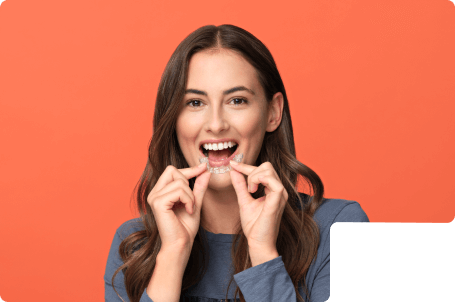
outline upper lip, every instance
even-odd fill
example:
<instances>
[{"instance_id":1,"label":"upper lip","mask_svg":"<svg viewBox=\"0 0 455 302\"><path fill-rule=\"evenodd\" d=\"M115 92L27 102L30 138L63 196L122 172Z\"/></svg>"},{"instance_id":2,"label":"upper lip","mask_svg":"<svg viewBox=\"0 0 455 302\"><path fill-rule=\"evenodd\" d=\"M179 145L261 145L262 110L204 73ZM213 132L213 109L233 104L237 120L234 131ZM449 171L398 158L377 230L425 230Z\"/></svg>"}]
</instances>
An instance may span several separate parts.
<instances>
[{"instance_id":1,"label":"upper lip","mask_svg":"<svg viewBox=\"0 0 455 302\"><path fill-rule=\"evenodd\" d=\"M200 146L203 146L204 144L213 143L222 143L231 141L232 142L236 142L234 143L238 144L237 140L231 138L228 138L224 139L213 139L205 140L200 142Z\"/></svg>"}]
</instances>

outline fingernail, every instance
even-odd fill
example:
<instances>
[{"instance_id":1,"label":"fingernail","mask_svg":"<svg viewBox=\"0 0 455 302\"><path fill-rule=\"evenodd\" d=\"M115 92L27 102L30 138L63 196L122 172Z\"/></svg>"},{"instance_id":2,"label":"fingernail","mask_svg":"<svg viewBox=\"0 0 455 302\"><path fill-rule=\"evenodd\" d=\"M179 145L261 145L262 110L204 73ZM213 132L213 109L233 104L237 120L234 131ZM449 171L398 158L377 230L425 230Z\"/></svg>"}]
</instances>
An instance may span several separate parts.
<instances>
[{"instance_id":1,"label":"fingernail","mask_svg":"<svg viewBox=\"0 0 455 302\"><path fill-rule=\"evenodd\" d=\"M230 164L234 166L237 166L239 164L237 162L230 160Z\"/></svg>"},{"instance_id":2,"label":"fingernail","mask_svg":"<svg viewBox=\"0 0 455 302\"><path fill-rule=\"evenodd\" d=\"M206 163L202 163L198 165L198 168L200 168L206 165Z\"/></svg>"}]
</instances>

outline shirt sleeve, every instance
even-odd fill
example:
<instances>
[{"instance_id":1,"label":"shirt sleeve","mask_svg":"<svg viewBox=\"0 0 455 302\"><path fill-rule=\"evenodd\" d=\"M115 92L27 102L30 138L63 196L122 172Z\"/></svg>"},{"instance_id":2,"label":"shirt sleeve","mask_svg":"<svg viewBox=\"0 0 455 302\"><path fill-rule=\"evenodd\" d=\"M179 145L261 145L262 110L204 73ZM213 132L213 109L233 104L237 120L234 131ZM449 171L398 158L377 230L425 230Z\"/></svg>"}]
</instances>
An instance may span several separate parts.
<instances>
[{"instance_id":1,"label":"shirt sleeve","mask_svg":"<svg viewBox=\"0 0 455 302\"><path fill-rule=\"evenodd\" d=\"M296 293L291 279L285 268L282 256L280 256L269 261L247 269L234 275L234 279L242 292L246 302L265 302L296 301Z\"/></svg>"},{"instance_id":2,"label":"shirt sleeve","mask_svg":"<svg viewBox=\"0 0 455 302\"><path fill-rule=\"evenodd\" d=\"M314 280L312 280L312 286L310 296L313 302L324 302L328 300L330 296L330 235L329 233L331 225L337 222L370 222L366 214L358 203L354 202L347 205L335 216L333 220L321 235L321 242L318 251L318 257L322 257L317 262L318 266L316 270L316 274Z\"/></svg>"},{"instance_id":3,"label":"shirt sleeve","mask_svg":"<svg viewBox=\"0 0 455 302\"><path fill-rule=\"evenodd\" d=\"M241 290L246 302L281 302L298 301L296 292L294 286L282 260L282 255L269 261L247 269L234 275L234 279ZM342 208L341 211L332 218L327 227L322 230L321 241L318 251L316 273L309 293L311 302L324 302L328 300L330 295L330 245L329 233L331 224L338 222L369 222L368 218L358 203L351 203ZM301 296L306 298L302 288L299 286Z\"/></svg>"},{"instance_id":4,"label":"shirt sleeve","mask_svg":"<svg viewBox=\"0 0 455 302\"><path fill-rule=\"evenodd\" d=\"M123 262L118 252L120 243L123 242L119 234L119 230L117 230L114 237L109 253L104 277L105 287L105 302L122 302L122 298L126 302L130 301L127 294L124 283L124 275L122 271L118 272L114 280L114 285L111 281L115 271L123 264ZM154 302L147 294L145 289L141 297L140 302ZM121 297L121 298L116 294L115 289Z\"/></svg>"}]
</instances>

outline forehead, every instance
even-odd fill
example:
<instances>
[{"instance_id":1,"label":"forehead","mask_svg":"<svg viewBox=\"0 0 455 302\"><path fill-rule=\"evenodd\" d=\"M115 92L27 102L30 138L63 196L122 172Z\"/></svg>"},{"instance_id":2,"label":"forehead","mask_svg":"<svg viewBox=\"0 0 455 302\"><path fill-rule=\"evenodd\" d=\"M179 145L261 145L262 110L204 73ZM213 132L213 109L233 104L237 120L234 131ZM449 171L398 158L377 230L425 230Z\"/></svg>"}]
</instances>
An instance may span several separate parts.
<instances>
[{"instance_id":1,"label":"forehead","mask_svg":"<svg viewBox=\"0 0 455 302\"><path fill-rule=\"evenodd\" d=\"M202 51L193 55L189 63L188 79L187 88L200 89L208 92L208 94L217 94L221 91L236 86L242 85L253 90L260 94L260 84L257 77L256 71L252 65L239 54L231 50L222 49L214 51Z\"/></svg>"}]
</instances>

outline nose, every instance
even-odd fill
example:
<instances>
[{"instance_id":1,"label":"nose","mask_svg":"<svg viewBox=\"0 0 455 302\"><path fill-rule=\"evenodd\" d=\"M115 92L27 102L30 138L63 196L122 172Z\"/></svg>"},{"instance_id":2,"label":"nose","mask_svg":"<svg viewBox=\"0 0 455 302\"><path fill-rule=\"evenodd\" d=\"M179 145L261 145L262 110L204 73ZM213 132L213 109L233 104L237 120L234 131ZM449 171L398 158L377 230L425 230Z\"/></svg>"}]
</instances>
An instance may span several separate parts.
<instances>
[{"instance_id":1,"label":"nose","mask_svg":"<svg viewBox=\"0 0 455 302\"><path fill-rule=\"evenodd\" d=\"M229 129L229 125L222 110L222 108L218 109L213 108L208 114L206 125L205 127L206 131L211 132L215 134L218 134Z\"/></svg>"}]
</instances>

